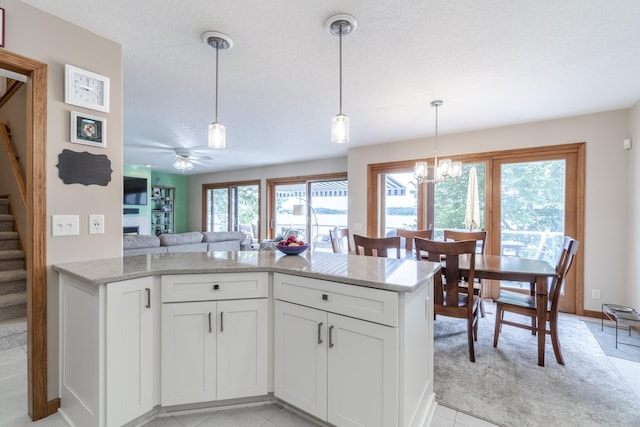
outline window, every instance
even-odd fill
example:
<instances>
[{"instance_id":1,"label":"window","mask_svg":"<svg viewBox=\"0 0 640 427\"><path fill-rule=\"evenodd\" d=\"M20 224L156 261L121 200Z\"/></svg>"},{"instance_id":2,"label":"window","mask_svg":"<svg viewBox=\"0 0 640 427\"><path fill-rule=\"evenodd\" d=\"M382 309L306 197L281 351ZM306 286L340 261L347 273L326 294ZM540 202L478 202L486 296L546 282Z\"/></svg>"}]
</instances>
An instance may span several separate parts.
<instances>
[{"instance_id":1,"label":"window","mask_svg":"<svg viewBox=\"0 0 640 427\"><path fill-rule=\"evenodd\" d=\"M260 222L259 207L260 181L252 182L208 184L203 185L203 231L241 231L247 234L250 243L257 243L259 238L259 226Z\"/></svg>"},{"instance_id":2,"label":"window","mask_svg":"<svg viewBox=\"0 0 640 427\"><path fill-rule=\"evenodd\" d=\"M388 235L391 229L398 226L434 229L434 238L442 239L442 229L466 229L465 216L469 177L472 167L476 170L480 207L480 228L488 231L487 254L504 255L543 259L555 266L561 249L564 235L569 235L579 240L584 240L582 226L584 216L584 158L585 144L568 144L566 145L542 147L458 156L454 159L463 161L463 175L456 180L412 186L414 161L387 163L369 165L369 186L373 189L369 195L367 225L368 234L374 236ZM578 297L582 284L582 256L580 252L565 284L564 295L560 303L560 310L571 313L582 312L583 301ZM400 182L407 188L404 206L388 194L387 186L390 178ZM492 283L490 287L491 297L497 296L500 284ZM503 286L528 289L528 285L504 282Z\"/></svg>"},{"instance_id":3,"label":"window","mask_svg":"<svg viewBox=\"0 0 640 427\"><path fill-rule=\"evenodd\" d=\"M332 174L328 175L301 177L292 179L275 179L267 181L270 189L269 196L269 219L270 227L267 234L270 239L280 239L292 234L310 244L312 251L323 252L332 252L329 237L329 230L340 227L347 227L348 201L348 190L346 174Z\"/></svg>"}]
</instances>

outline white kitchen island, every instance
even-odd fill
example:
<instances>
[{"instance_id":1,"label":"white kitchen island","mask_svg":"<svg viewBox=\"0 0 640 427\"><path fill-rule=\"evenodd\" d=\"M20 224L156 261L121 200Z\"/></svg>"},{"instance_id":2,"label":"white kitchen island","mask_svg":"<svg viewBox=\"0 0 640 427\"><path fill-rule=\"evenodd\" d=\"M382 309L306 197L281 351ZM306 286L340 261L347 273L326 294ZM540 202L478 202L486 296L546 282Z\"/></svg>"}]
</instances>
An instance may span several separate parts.
<instances>
[{"instance_id":1,"label":"white kitchen island","mask_svg":"<svg viewBox=\"0 0 640 427\"><path fill-rule=\"evenodd\" d=\"M287 256L271 250L230 252L154 254L54 265L60 276L60 413L72 426L103 427L134 425L161 413L276 400L297 409L321 426L416 427L430 425L436 406L433 385L433 335L432 276L440 267L430 262L323 253Z\"/></svg>"}]
</instances>

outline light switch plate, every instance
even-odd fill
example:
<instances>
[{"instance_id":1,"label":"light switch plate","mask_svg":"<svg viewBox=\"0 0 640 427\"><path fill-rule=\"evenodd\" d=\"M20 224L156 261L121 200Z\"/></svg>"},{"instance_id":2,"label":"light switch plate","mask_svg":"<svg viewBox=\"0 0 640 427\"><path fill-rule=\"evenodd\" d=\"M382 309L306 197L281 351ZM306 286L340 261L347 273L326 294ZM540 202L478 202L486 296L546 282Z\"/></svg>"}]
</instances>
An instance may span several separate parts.
<instances>
[{"instance_id":1,"label":"light switch plate","mask_svg":"<svg viewBox=\"0 0 640 427\"><path fill-rule=\"evenodd\" d=\"M52 236L66 236L79 235L79 215L52 215L52 221L51 228Z\"/></svg>"}]
</instances>

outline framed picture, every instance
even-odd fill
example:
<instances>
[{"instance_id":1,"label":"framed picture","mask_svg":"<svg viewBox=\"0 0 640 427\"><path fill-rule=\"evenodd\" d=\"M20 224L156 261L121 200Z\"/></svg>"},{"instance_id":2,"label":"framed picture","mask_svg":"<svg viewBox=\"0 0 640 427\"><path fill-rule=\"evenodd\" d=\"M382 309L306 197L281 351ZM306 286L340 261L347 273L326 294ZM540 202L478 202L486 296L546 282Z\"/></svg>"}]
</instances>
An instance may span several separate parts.
<instances>
[{"instance_id":1,"label":"framed picture","mask_svg":"<svg viewBox=\"0 0 640 427\"><path fill-rule=\"evenodd\" d=\"M105 112L109 112L110 78L66 64L65 67L65 103L66 103Z\"/></svg>"},{"instance_id":2,"label":"framed picture","mask_svg":"<svg viewBox=\"0 0 640 427\"><path fill-rule=\"evenodd\" d=\"M71 111L71 124L70 128L71 142L81 144L96 146L104 148L106 147L106 120L107 119Z\"/></svg>"},{"instance_id":3,"label":"framed picture","mask_svg":"<svg viewBox=\"0 0 640 427\"><path fill-rule=\"evenodd\" d=\"M5 10L4 8L0 8L0 47L4 47L5 43L5 15Z\"/></svg>"}]
</instances>

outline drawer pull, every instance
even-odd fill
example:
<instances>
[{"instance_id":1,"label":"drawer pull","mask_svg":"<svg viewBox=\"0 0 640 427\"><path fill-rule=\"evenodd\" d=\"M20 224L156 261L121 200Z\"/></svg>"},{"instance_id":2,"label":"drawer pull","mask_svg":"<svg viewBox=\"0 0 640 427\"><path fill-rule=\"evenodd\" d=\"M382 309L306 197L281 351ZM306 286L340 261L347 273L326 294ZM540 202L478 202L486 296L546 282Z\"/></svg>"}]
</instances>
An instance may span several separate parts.
<instances>
[{"instance_id":1,"label":"drawer pull","mask_svg":"<svg viewBox=\"0 0 640 427\"><path fill-rule=\"evenodd\" d=\"M323 341L321 337L321 330L323 323L324 322L320 322L318 325L318 339L317 343L322 345Z\"/></svg>"},{"instance_id":2,"label":"drawer pull","mask_svg":"<svg viewBox=\"0 0 640 427\"><path fill-rule=\"evenodd\" d=\"M333 348L334 347L332 333L334 326L335 325L331 325L329 328L328 332L329 338L329 348Z\"/></svg>"},{"instance_id":3,"label":"drawer pull","mask_svg":"<svg viewBox=\"0 0 640 427\"><path fill-rule=\"evenodd\" d=\"M209 331L209 333L212 333L212 314L210 311L208 314Z\"/></svg>"},{"instance_id":4,"label":"drawer pull","mask_svg":"<svg viewBox=\"0 0 640 427\"><path fill-rule=\"evenodd\" d=\"M220 289L220 285L216 283L216 284L213 285L213 290L216 291Z\"/></svg>"},{"instance_id":5,"label":"drawer pull","mask_svg":"<svg viewBox=\"0 0 640 427\"><path fill-rule=\"evenodd\" d=\"M223 312L221 312L220 315L220 326L221 324L220 332L223 332L224 331L223 318Z\"/></svg>"},{"instance_id":6,"label":"drawer pull","mask_svg":"<svg viewBox=\"0 0 640 427\"><path fill-rule=\"evenodd\" d=\"M151 308L151 292L150 288L145 288L146 295L146 299L147 299L145 307L147 308Z\"/></svg>"},{"instance_id":7,"label":"drawer pull","mask_svg":"<svg viewBox=\"0 0 640 427\"><path fill-rule=\"evenodd\" d=\"M322 300L327 301L329 300L327 299L329 299L327 294L322 294Z\"/></svg>"}]
</instances>

